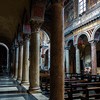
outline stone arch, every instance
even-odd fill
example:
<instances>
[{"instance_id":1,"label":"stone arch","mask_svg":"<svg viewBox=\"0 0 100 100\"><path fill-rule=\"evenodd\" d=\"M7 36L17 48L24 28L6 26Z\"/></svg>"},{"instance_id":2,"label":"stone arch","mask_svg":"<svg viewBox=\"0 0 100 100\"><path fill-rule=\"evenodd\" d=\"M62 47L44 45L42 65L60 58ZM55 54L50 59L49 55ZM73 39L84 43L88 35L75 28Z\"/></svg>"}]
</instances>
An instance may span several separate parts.
<instances>
[{"instance_id":1,"label":"stone arch","mask_svg":"<svg viewBox=\"0 0 100 100\"><path fill-rule=\"evenodd\" d=\"M42 30L46 32L46 33L49 37L50 39L51 37L50 28L49 30L47 26L42 26L41 29Z\"/></svg>"},{"instance_id":2,"label":"stone arch","mask_svg":"<svg viewBox=\"0 0 100 100\"><path fill-rule=\"evenodd\" d=\"M95 39L94 38L96 32L100 27L100 25L96 26L92 33L91 37L91 41Z\"/></svg>"},{"instance_id":3,"label":"stone arch","mask_svg":"<svg viewBox=\"0 0 100 100\"><path fill-rule=\"evenodd\" d=\"M42 35L41 36L44 34L45 34L46 38L48 41L44 41L48 43L50 42L50 38L48 34L43 30L41 28L41 31ZM42 37L40 37L41 42L42 44L43 40Z\"/></svg>"},{"instance_id":4,"label":"stone arch","mask_svg":"<svg viewBox=\"0 0 100 100\"><path fill-rule=\"evenodd\" d=\"M69 42L74 40L73 39L73 38L70 39L66 41L66 46L68 46Z\"/></svg>"},{"instance_id":5,"label":"stone arch","mask_svg":"<svg viewBox=\"0 0 100 100\"><path fill-rule=\"evenodd\" d=\"M42 32L43 30L43 32L47 37L47 38L51 39L50 38L46 31L41 29Z\"/></svg>"},{"instance_id":6,"label":"stone arch","mask_svg":"<svg viewBox=\"0 0 100 100\"><path fill-rule=\"evenodd\" d=\"M46 52L49 48L46 48L43 53L44 55Z\"/></svg>"},{"instance_id":7,"label":"stone arch","mask_svg":"<svg viewBox=\"0 0 100 100\"><path fill-rule=\"evenodd\" d=\"M86 32L81 32L77 35L76 40L74 44L78 44L78 40L81 35L86 35L89 42L90 40L90 35Z\"/></svg>"},{"instance_id":8,"label":"stone arch","mask_svg":"<svg viewBox=\"0 0 100 100\"><path fill-rule=\"evenodd\" d=\"M9 68L8 69L9 66L9 49L7 45L3 43L0 42L0 45L5 47L7 51L7 71Z\"/></svg>"}]
</instances>

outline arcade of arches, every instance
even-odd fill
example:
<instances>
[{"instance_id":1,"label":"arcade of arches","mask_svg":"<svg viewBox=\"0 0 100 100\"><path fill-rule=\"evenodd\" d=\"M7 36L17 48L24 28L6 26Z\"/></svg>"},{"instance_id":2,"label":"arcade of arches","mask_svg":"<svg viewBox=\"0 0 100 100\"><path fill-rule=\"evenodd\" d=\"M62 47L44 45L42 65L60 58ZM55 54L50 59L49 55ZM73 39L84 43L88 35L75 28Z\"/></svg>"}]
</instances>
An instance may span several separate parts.
<instances>
[{"instance_id":1,"label":"arcade of arches","mask_svg":"<svg viewBox=\"0 0 100 100\"><path fill-rule=\"evenodd\" d=\"M89 35L88 37L88 33L83 32L78 34L77 37L74 38L74 40L70 40L66 42L65 52L66 58L66 66L70 66L71 67L66 67L66 72L77 73L75 72L79 73L82 73L82 70L85 74L85 69L89 67L91 67L90 73L96 75L96 74L100 74L100 70L99 66L100 66L99 60L100 56L99 58L100 54L99 56L100 46L100 36L99 31L100 33L100 28L98 27L95 32L94 34L92 33L90 34L93 34L94 35L90 37Z\"/></svg>"},{"instance_id":2,"label":"arcade of arches","mask_svg":"<svg viewBox=\"0 0 100 100\"><path fill-rule=\"evenodd\" d=\"M10 97L11 100L22 100L64 100L64 98L69 100L73 100L68 94L69 91L66 92L64 88L65 84L64 83L69 81L66 79L69 79L71 74L76 74L81 76L77 82L81 79L83 79L81 75L98 76L100 79L100 0L18 0L13 1L9 0L4 0L0 2L0 96L1 100L6 99ZM6 97L2 96L2 93L6 94L9 91L10 95ZM21 94L12 94L15 88L16 92ZM18 85L16 88L14 85ZM45 86L45 91L43 90ZM44 86L43 88L43 84L45 84ZM14 84L10 83L13 82ZM76 79L76 77L73 78ZM91 81L92 83L92 78ZM39 97L40 94L40 99ZM5 88L6 85L6 89Z\"/></svg>"}]
</instances>

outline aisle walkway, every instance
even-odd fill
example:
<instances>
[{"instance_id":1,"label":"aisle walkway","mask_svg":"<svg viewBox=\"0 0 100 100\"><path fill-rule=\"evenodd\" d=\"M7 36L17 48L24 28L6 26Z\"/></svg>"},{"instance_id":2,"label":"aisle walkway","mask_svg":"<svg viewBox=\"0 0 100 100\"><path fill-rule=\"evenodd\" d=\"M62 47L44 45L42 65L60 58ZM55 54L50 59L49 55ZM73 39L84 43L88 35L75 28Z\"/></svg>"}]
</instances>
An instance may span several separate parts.
<instances>
[{"instance_id":1,"label":"aisle walkway","mask_svg":"<svg viewBox=\"0 0 100 100\"><path fill-rule=\"evenodd\" d=\"M27 93L26 89L19 85L18 84L16 81L11 78L10 78L7 76L0 76L0 100L46 100L44 99L40 98L42 99L37 99L32 95Z\"/></svg>"}]
</instances>

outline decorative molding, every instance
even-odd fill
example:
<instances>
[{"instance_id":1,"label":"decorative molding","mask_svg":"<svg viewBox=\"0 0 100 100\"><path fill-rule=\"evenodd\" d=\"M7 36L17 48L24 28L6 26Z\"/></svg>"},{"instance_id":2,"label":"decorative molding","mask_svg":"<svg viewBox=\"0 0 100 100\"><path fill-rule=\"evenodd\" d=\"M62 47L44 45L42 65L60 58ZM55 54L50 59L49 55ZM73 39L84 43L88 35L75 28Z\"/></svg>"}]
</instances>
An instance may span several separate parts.
<instances>
[{"instance_id":1,"label":"decorative molding","mask_svg":"<svg viewBox=\"0 0 100 100\"><path fill-rule=\"evenodd\" d=\"M70 25L71 26L68 26L64 31L65 36L66 34L70 34L68 33L78 28L91 22L97 19L99 20L100 16L100 7L98 7L98 8L94 10L87 14L85 14L81 17L79 17L73 21Z\"/></svg>"},{"instance_id":2,"label":"decorative molding","mask_svg":"<svg viewBox=\"0 0 100 100\"><path fill-rule=\"evenodd\" d=\"M90 36L91 38L92 33L94 29L94 28L87 30L87 32Z\"/></svg>"}]
</instances>

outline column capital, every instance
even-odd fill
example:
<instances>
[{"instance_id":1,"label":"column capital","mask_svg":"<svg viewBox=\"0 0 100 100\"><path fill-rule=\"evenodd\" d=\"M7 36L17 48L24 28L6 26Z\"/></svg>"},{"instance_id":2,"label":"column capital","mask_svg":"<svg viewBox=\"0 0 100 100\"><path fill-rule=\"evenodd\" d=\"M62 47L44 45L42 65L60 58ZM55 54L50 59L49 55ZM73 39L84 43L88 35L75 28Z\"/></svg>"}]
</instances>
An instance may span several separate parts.
<instances>
[{"instance_id":1,"label":"column capital","mask_svg":"<svg viewBox=\"0 0 100 100\"><path fill-rule=\"evenodd\" d=\"M70 50L70 46L65 46L65 50Z\"/></svg>"},{"instance_id":2,"label":"column capital","mask_svg":"<svg viewBox=\"0 0 100 100\"><path fill-rule=\"evenodd\" d=\"M24 34L23 37L24 42L26 40L30 40L30 34Z\"/></svg>"},{"instance_id":3,"label":"column capital","mask_svg":"<svg viewBox=\"0 0 100 100\"><path fill-rule=\"evenodd\" d=\"M19 41L18 44L20 46L24 45L23 44L23 41Z\"/></svg>"},{"instance_id":4,"label":"column capital","mask_svg":"<svg viewBox=\"0 0 100 100\"><path fill-rule=\"evenodd\" d=\"M39 31L40 28L43 22L43 20L41 19L36 20L32 19L30 20L31 32L32 33Z\"/></svg>"},{"instance_id":5,"label":"column capital","mask_svg":"<svg viewBox=\"0 0 100 100\"><path fill-rule=\"evenodd\" d=\"M14 47L17 48L20 46L17 44L16 43Z\"/></svg>"},{"instance_id":6,"label":"column capital","mask_svg":"<svg viewBox=\"0 0 100 100\"><path fill-rule=\"evenodd\" d=\"M92 45L96 45L96 41L92 40L94 41L90 41L88 42Z\"/></svg>"},{"instance_id":7,"label":"column capital","mask_svg":"<svg viewBox=\"0 0 100 100\"><path fill-rule=\"evenodd\" d=\"M78 44L75 44L74 46L77 50L78 48Z\"/></svg>"}]
</instances>

